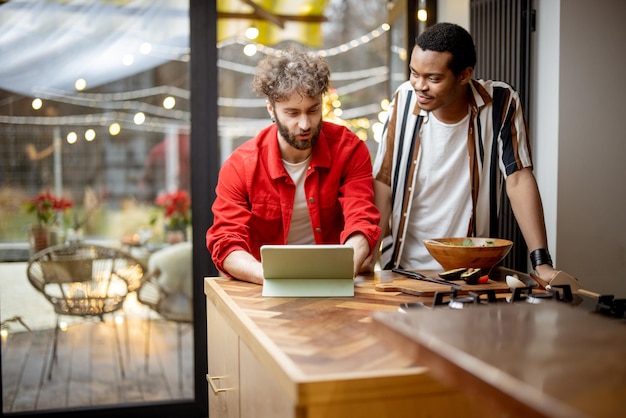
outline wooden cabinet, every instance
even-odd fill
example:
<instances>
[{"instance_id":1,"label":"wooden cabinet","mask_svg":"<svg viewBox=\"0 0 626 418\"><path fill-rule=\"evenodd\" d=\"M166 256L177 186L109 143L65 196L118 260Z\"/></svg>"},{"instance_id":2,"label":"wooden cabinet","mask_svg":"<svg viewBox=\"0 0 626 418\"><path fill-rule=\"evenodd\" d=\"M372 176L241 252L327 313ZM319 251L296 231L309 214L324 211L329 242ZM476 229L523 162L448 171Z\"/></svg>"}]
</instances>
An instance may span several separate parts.
<instances>
[{"instance_id":1,"label":"wooden cabinet","mask_svg":"<svg viewBox=\"0 0 626 418\"><path fill-rule=\"evenodd\" d=\"M214 305L207 303L208 345L208 356L210 360L207 378L209 385L209 416L231 418L240 417L239 402L239 339L236 333L230 328Z\"/></svg>"},{"instance_id":2,"label":"wooden cabinet","mask_svg":"<svg viewBox=\"0 0 626 418\"><path fill-rule=\"evenodd\" d=\"M380 417L398 416L404 418L442 416L468 417L481 416L468 398L432 379L425 368L415 364L411 358L391 350L375 336L371 313L381 310L396 311L399 303L416 299L397 293L374 291L373 280L362 281L357 285L354 298L262 298L260 286L243 282L208 277L205 282L208 322L208 344L209 414L211 418L242 417L276 418L303 417L311 418Z\"/></svg>"}]
</instances>

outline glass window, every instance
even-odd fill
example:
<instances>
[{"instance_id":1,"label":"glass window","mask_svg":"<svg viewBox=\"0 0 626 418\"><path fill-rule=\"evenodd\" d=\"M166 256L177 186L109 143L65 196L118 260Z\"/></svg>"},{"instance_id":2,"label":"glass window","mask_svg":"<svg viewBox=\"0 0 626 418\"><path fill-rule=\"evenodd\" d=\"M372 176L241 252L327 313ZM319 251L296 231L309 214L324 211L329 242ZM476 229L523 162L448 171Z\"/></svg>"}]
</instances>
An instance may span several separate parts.
<instances>
[{"instance_id":1,"label":"glass window","mask_svg":"<svg viewBox=\"0 0 626 418\"><path fill-rule=\"evenodd\" d=\"M11 1L0 5L0 48L4 62L0 69L0 293L1 297L3 413L23 411L192 399L194 376L191 319L184 289L191 287L191 273L179 278L168 270L168 263L178 264L178 271L191 271L190 256L166 253L180 241L190 241L190 230L189 97L189 22L187 2L170 0L74 2L58 1ZM49 246L74 241L121 249L149 268L158 265L160 274L151 276L162 288L153 287L141 302L135 290L125 297L123 308L97 322L88 318L61 316L56 357L48 379L56 324L55 306L27 278L28 257ZM165 304L176 311L184 321L174 321L162 311ZM34 208L47 198L52 207L41 213ZM47 234L34 234L37 225L46 227ZM76 292L95 292L83 286L75 286Z\"/></svg>"}]
</instances>

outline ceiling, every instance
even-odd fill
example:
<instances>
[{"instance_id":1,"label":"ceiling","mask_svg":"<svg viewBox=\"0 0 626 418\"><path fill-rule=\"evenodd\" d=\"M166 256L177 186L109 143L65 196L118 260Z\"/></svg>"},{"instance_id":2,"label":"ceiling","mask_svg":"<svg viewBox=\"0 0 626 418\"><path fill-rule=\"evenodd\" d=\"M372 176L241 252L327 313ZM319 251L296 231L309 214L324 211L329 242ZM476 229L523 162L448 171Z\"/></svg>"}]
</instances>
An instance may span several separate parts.
<instances>
[{"instance_id":1,"label":"ceiling","mask_svg":"<svg viewBox=\"0 0 626 418\"><path fill-rule=\"evenodd\" d=\"M142 72L172 60L185 61L189 59L189 37L188 2L179 0L12 0L0 3L0 48L3 64L0 68L0 89L34 97L74 92L76 79L85 79L87 89ZM218 42L242 37L245 29L253 25L259 29L260 35L255 41L269 46L288 39L314 46L321 45L321 23L325 20L323 12L328 0L217 0L218 20Z\"/></svg>"}]
</instances>

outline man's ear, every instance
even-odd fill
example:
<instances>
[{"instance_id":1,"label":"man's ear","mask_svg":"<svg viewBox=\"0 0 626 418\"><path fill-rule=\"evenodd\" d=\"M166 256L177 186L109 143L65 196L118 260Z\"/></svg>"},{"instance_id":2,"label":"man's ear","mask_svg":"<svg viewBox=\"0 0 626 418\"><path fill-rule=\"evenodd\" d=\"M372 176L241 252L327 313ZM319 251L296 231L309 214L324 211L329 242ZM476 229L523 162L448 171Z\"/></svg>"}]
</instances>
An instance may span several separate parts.
<instances>
[{"instance_id":1,"label":"man's ear","mask_svg":"<svg viewBox=\"0 0 626 418\"><path fill-rule=\"evenodd\" d=\"M469 83L471 80L473 72L473 70L471 67L467 67L460 73L458 77L459 79L459 83L462 85Z\"/></svg>"},{"instance_id":2,"label":"man's ear","mask_svg":"<svg viewBox=\"0 0 626 418\"><path fill-rule=\"evenodd\" d=\"M269 100L266 100L266 107L270 117L272 120L273 121L275 120L275 116L274 107L270 102Z\"/></svg>"}]
</instances>

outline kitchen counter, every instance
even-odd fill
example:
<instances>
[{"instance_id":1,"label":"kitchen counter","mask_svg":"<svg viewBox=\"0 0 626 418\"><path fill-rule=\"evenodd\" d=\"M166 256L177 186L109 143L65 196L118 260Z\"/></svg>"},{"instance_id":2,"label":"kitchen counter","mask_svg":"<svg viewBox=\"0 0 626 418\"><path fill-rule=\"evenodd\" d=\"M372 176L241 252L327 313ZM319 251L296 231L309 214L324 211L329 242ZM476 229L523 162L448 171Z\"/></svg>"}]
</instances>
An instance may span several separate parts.
<instances>
[{"instance_id":1,"label":"kitchen counter","mask_svg":"<svg viewBox=\"0 0 626 418\"><path fill-rule=\"evenodd\" d=\"M437 379L461 390L500 416L515 417L553 417L566 418L599 417L612 418L623 417L626 410L626 325L622 319L609 318L556 301L546 301L539 304L519 303L468 307L461 310L443 309L413 311L403 314L382 312L374 314L378 335L389 345L427 366Z\"/></svg>"},{"instance_id":2,"label":"kitchen counter","mask_svg":"<svg viewBox=\"0 0 626 418\"><path fill-rule=\"evenodd\" d=\"M420 298L396 292L378 292L373 286L385 279L378 275L356 278L355 296L347 298L263 298L260 285L220 278L207 278L204 285L207 300L208 346L209 415L213 417L343 417L481 417L486 416L467 397L432 378L425 367L420 366L414 359L388 347L375 335L372 314L376 312L396 312L400 303L416 301Z\"/></svg>"}]
</instances>

